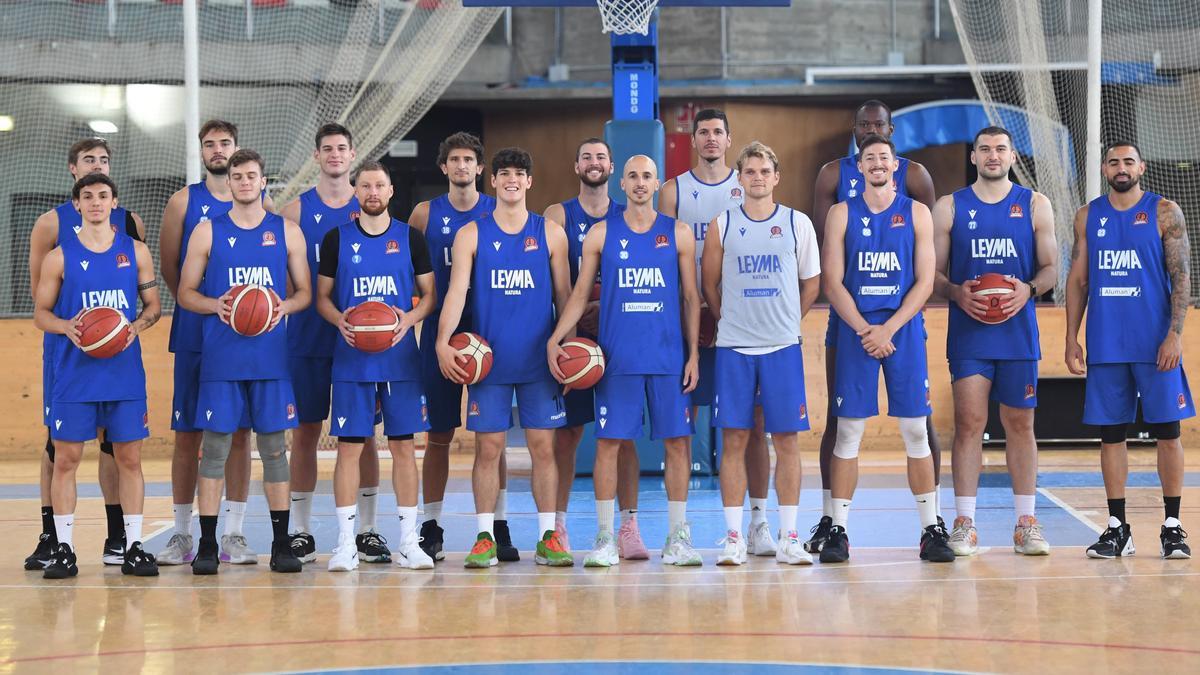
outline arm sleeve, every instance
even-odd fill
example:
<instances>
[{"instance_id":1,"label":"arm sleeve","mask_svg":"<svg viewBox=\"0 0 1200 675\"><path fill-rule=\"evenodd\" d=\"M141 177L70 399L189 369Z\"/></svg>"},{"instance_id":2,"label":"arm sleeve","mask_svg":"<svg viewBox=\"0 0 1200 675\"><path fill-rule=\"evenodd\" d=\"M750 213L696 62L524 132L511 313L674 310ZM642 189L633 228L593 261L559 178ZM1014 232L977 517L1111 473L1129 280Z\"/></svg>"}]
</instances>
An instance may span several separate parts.
<instances>
[{"instance_id":1,"label":"arm sleeve","mask_svg":"<svg viewBox=\"0 0 1200 675\"><path fill-rule=\"evenodd\" d=\"M816 276L821 273L820 258L814 228L810 219L806 214L798 211L793 211L793 227L797 246L796 251L798 271L800 279L808 279Z\"/></svg>"},{"instance_id":2,"label":"arm sleeve","mask_svg":"<svg viewBox=\"0 0 1200 675\"><path fill-rule=\"evenodd\" d=\"M414 274L419 275L433 272L430 256L424 235L415 228L409 226L409 243Z\"/></svg>"},{"instance_id":3,"label":"arm sleeve","mask_svg":"<svg viewBox=\"0 0 1200 675\"><path fill-rule=\"evenodd\" d=\"M336 278L336 273L338 265L338 256L340 248L340 241L339 228L335 227L328 232L323 239L320 246L319 275L331 278Z\"/></svg>"}]
</instances>

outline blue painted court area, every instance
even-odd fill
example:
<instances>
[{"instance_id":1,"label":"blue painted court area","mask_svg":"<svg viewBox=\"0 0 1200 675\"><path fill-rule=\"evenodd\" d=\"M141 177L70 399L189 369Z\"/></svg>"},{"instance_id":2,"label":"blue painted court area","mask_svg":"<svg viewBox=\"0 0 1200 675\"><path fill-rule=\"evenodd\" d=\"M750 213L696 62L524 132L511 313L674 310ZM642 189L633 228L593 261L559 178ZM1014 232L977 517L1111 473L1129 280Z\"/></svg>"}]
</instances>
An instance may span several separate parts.
<instances>
[{"instance_id":1,"label":"blue painted court area","mask_svg":"<svg viewBox=\"0 0 1200 675\"><path fill-rule=\"evenodd\" d=\"M491 664L462 664L431 666L389 667L365 669L318 671L338 675L378 675L424 673L442 674L467 673L474 675L556 675L568 668L576 675L599 673L618 675L640 674L652 671L657 675L691 675L696 672L717 673L724 675L774 675L797 674L854 675L886 675L916 672L912 670L863 666L830 666L815 664L692 662L637 661L566 662L561 661ZM943 673L947 671L923 671L927 673Z\"/></svg>"}]
</instances>

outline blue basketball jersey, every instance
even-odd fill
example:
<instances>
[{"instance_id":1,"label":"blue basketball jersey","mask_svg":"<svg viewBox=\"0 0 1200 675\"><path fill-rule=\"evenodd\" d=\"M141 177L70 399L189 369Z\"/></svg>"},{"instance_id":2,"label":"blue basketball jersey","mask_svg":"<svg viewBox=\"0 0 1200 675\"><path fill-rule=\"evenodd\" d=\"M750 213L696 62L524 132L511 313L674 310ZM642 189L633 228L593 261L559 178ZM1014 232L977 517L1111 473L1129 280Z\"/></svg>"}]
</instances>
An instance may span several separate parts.
<instances>
[{"instance_id":1,"label":"blue basketball jersey","mask_svg":"<svg viewBox=\"0 0 1200 675\"><path fill-rule=\"evenodd\" d=\"M582 206L577 197L561 203L564 210L564 223L561 223L567 235L568 241L570 272L570 280L573 287L578 278L583 251L583 243L592 226L598 222L605 221L612 222L614 218L625 211L625 205L613 200L609 200L609 206L605 214L598 218L590 215Z\"/></svg>"},{"instance_id":2,"label":"blue basketball jersey","mask_svg":"<svg viewBox=\"0 0 1200 675\"><path fill-rule=\"evenodd\" d=\"M187 186L188 198L182 225L181 240L179 255L179 270L181 270L186 257L187 248L190 237L197 224L228 213L232 206L232 202L219 200L209 191L205 182L201 181ZM169 341L169 351L174 352L187 351L200 352L203 341L203 317L176 305L172 320Z\"/></svg>"},{"instance_id":3,"label":"blue basketball jersey","mask_svg":"<svg viewBox=\"0 0 1200 675\"><path fill-rule=\"evenodd\" d=\"M840 160L839 167L839 177L837 187L837 202L848 201L863 194L866 185L865 178L858 168L856 156L851 155ZM906 178L910 163L909 159L898 157L899 166L893 175L893 185L898 195L907 196Z\"/></svg>"},{"instance_id":4,"label":"blue basketball jersey","mask_svg":"<svg viewBox=\"0 0 1200 675\"><path fill-rule=\"evenodd\" d=\"M332 296L339 310L344 310L368 301L377 301L408 311L412 309L412 297L415 285L414 272L409 245L409 225L393 218L387 231L375 237L364 233L355 221L340 224L338 238L338 264ZM333 359L333 380L349 382L383 382L417 380L420 374L420 362L415 332L411 329L398 345L378 353L367 353L352 347L339 337L335 344Z\"/></svg>"},{"instance_id":5,"label":"blue basketball jersey","mask_svg":"<svg viewBox=\"0 0 1200 675\"><path fill-rule=\"evenodd\" d=\"M228 214L211 219L212 243L201 291L205 296L218 298L235 285L256 284L272 289L283 300L287 296L287 250L283 217L268 212L262 222L252 229L242 229L236 225ZM204 317L200 381L234 381L288 379L288 328L282 325L259 336L250 337L238 335L215 314Z\"/></svg>"},{"instance_id":6,"label":"blue basketball jersey","mask_svg":"<svg viewBox=\"0 0 1200 675\"><path fill-rule=\"evenodd\" d=\"M472 307L474 329L491 345L494 360L492 370L483 383L488 385L536 382L550 377L545 355L546 344L554 326L554 298L550 265L550 252L546 241L544 217L530 212L521 233L507 234L489 213L477 221L478 239L472 282L474 301Z\"/></svg>"},{"instance_id":7,"label":"blue basketball jersey","mask_svg":"<svg viewBox=\"0 0 1200 675\"><path fill-rule=\"evenodd\" d=\"M1158 349L1170 328L1172 287L1164 261L1163 246L1157 223L1157 210L1162 196L1147 191L1135 206L1125 211L1114 209L1106 195L1089 202L1086 230L1088 253L1088 298L1086 331L1087 361L1091 364L1140 362L1156 363Z\"/></svg>"},{"instance_id":8,"label":"blue basketball jersey","mask_svg":"<svg viewBox=\"0 0 1200 675\"><path fill-rule=\"evenodd\" d=\"M495 198L480 192L475 206L466 211L459 211L451 204L448 194L444 194L430 201L425 237L434 272L439 312L448 290L451 273L451 255L454 238L459 230L465 225L473 221L477 221L491 214L495 207ZM469 305L464 310L464 314L470 311Z\"/></svg>"},{"instance_id":9,"label":"blue basketball jersey","mask_svg":"<svg viewBox=\"0 0 1200 675\"><path fill-rule=\"evenodd\" d=\"M1015 183L1005 198L994 204L982 202L970 186L953 192L954 218L950 233L949 276L950 283L959 284L987 273L995 273L1015 277L1020 283L1032 279L1037 268L1031 201L1034 192ZM947 339L947 355L949 359L1036 360L1041 356L1035 306L1032 298L1017 314L1004 323L989 325L971 318L956 303L950 303Z\"/></svg>"},{"instance_id":10,"label":"blue basketball jersey","mask_svg":"<svg viewBox=\"0 0 1200 675\"><path fill-rule=\"evenodd\" d=\"M347 204L339 208L329 207L322 201L315 187L301 194L300 225L305 237L311 287L315 293L319 264L319 248L327 232L351 220L360 211L357 198L353 196ZM292 356L327 358L332 357L335 343L340 339L337 329L322 318L316 310L314 302L305 309L288 317L287 335L288 347Z\"/></svg>"},{"instance_id":11,"label":"blue basketball jersey","mask_svg":"<svg viewBox=\"0 0 1200 675\"><path fill-rule=\"evenodd\" d=\"M912 216L912 199L897 194L889 207L879 213L873 213L861 196L848 200L848 219L845 237L845 271L843 283L853 297L860 313L882 310L895 310L899 308L905 295L915 282L913 266L915 243Z\"/></svg>"},{"instance_id":12,"label":"blue basketball jersey","mask_svg":"<svg viewBox=\"0 0 1200 675\"><path fill-rule=\"evenodd\" d=\"M605 242L601 255L601 273L606 282L601 286L599 343L606 357L606 375L655 374L681 374L683 365L683 340L681 326L679 267L674 218L659 214L648 232L637 233L630 229L622 213L607 221Z\"/></svg>"}]
</instances>

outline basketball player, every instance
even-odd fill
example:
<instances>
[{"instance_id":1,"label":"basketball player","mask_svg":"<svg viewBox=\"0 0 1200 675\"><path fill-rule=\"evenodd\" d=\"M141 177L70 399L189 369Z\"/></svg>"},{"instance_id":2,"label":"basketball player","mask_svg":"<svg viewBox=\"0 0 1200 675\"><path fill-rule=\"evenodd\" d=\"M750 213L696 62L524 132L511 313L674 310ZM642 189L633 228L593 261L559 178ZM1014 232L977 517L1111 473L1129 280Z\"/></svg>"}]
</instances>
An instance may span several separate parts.
<instances>
[{"instance_id":1,"label":"basketball player","mask_svg":"<svg viewBox=\"0 0 1200 675\"><path fill-rule=\"evenodd\" d=\"M725 113L718 109L704 109L697 113L693 122L692 143L699 160L691 170L664 183L658 209L692 225L696 242L696 265L699 270L706 234L711 221L720 214L743 203L743 193L735 171L726 164L725 155L732 143L728 119ZM749 440L746 455L752 521L748 543L749 551L757 555L775 555L776 547L766 520L766 506L769 489L770 463L761 417L756 412L756 423ZM704 306L701 319L700 380L691 398L694 406L713 405L715 373L715 350L713 341L716 322L710 310Z\"/></svg>"},{"instance_id":2,"label":"basketball player","mask_svg":"<svg viewBox=\"0 0 1200 675\"><path fill-rule=\"evenodd\" d=\"M54 351L68 342L57 335L46 333L43 342L43 422L47 427L47 440L41 466L42 533L35 551L24 561L25 570L41 570L48 564L55 547L53 515L51 504L51 477L53 472L54 446L49 433L49 397L53 387ZM82 227L81 217L71 199L38 217L30 235L30 291L35 294L39 285L41 268L46 255L69 235L74 236ZM99 462L99 482L105 504L107 531L102 558L105 565L123 565L124 554L123 533L123 516L119 498L119 472L113 457L113 444L101 436ZM102 138L88 138L75 143L68 152L68 169L74 181L90 173L110 174L112 147ZM111 224L135 239L144 242L144 227L139 215L115 205L110 216Z\"/></svg>"},{"instance_id":3,"label":"basketball player","mask_svg":"<svg viewBox=\"0 0 1200 675\"><path fill-rule=\"evenodd\" d=\"M171 323L169 349L174 355L174 386L171 427L176 433L171 469L175 531L158 557L159 565L181 565L190 563L194 556L191 523L202 432L195 420L203 330L203 318L177 305ZM181 188L169 199L163 215L159 241L161 275L173 296L178 297L179 275L190 235L198 223L227 213L233 203L227 178L228 158L238 149L237 127L230 122L214 119L206 122L200 129L201 156L206 172L205 180ZM226 472L225 530L221 540L221 561L233 564L257 564L257 556L248 546L242 528L249 488L250 466L247 429L239 429L234 436ZM264 205L271 210L269 198L264 197Z\"/></svg>"},{"instance_id":4,"label":"basketball player","mask_svg":"<svg viewBox=\"0 0 1200 675\"><path fill-rule=\"evenodd\" d=\"M574 170L580 181L578 196L565 202L549 206L543 215L549 220L562 224L567 232L572 289L576 285L586 235L597 222L611 220L626 207L609 198L607 188L608 180L613 171L611 149L602 139L587 138L578 146ZM564 394L567 416L567 425L556 430L554 444L559 475L556 512L556 528L565 546L569 547L566 526L566 517L571 488L574 480L576 451L583 433L583 425L594 421L593 388L579 390L573 389ZM622 522L617 538L617 548L620 557L636 560L649 559L649 554L641 538L636 517L638 501L637 497L640 468L633 440L623 440L618 456L618 497L622 510ZM589 302L576 328L577 334L594 340L598 335L599 299ZM589 288L589 301L595 295Z\"/></svg>"},{"instance_id":5,"label":"basketball player","mask_svg":"<svg viewBox=\"0 0 1200 675\"><path fill-rule=\"evenodd\" d=\"M233 199L229 213L198 224L191 234L179 284L179 303L188 310L204 316L203 336L196 418L204 432L198 484L201 536L192 566L194 575L217 574L219 562L216 534L219 500L233 432L247 425L255 431L258 451L263 463L263 489L269 505L273 534L270 568L278 572L300 572L301 565L288 539L288 465L283 432L297 425L297 413L288 372L287 326L277 329L281 319L306 307L311 297L303 231L294 222L265 210L261 196L266 184L263 159L253 150L239 149L228 159L227 178ZM239 336L230 326L231 300L229 289L240 284L256 284L270 289L279 299L267 333L253 337Z\"/></svg>"},{"instance_id":6,"label":"basketball player","mask_svg":"<svg viewBox=\"0 0 1200 675\"><path fill-rule=\"evenodd\" d=\"M468 430L476 432L477 450L472 476L479 536L464 563L468 568L496 566L497 554L493 528L499 476L499 461L505 447L505 434L512 424L511 412L514 392L532 461L532 491L538 510L538 532L543 533L536 546L535 563L553 566L573 566L573 559L553 528L557 474L553 452L553 429L564 425L566 416L560 391L541 355L554 326L554 313L562 311L570 291L567 241L561 226L527 210L525 196L532 183L532 160L527 151L506 147L493 156L491 182L498 195L495 211L465 225L454 238L451 280L441 315L436 346L440 368L448 380L466 380L460 359L465 359L448 343L461 318L469 285L474 289L472 326L493 349L494 363L489 375L480 383L468 386Z\"/></svg>"},{"instance_id":7,"label":"basketball player","mask_svg":"<svg viewBox=\"0 0 1200 675\"><path fill-rule=\"evenodd\" d=\"M126 548L121 571L126 575L157 576L158 570L154 557L144 551L141 543L144 493L140 456L142 440L149 435L144 372L138 335L155 323L162 315L152 257L147 247L111 225L110 218L117 199L117 185L105 174L97 171L79 178L72 190L73 202L82 221L77 234L61 237L60 244L45 257L35 300L35 324L43 331L65 336L71 343L56 349L50 415L56 452L52 495L57 546L43 576L54 580L78 575L72 536L76 500L76 472L85 442L96 438L96 428L103 426L114 448L120 483ZM86 309L101 306L117 309L130 323L126 340L124 349L112 358L100 360L85 354L80 346L80 318ZM137 314L137 298L141 298L142 310Z\"/></svg>"},{"instance_id":8,"label":"basketball player","mask_svg":"<svg viewBox=\"0 0 1200 675\"><path fill-rule=\"evenodd\" d=\"M338 438L338 457L333 478L339 539L329 563L329 571L349 571L358 567L359 557L354 530L360 459L366 437L375 435L376 409L381 411L392 457L392 479L397 501L401 532L396 564L411 569L433 569L434 561L420 549L416 531L418 480L412 434L428 430L427 406L420 376L421 364L414 327L430 314L435 303L433 273L423 235L388 215L388 207L393 191L389 173L381 163L372 161L362 164L355 175L355 195L363 213L327 233L321 245L317 300L320 315L340 329L342 339L335 344L333 366L332 431ZM374 354L355 349L355 335L346 318L350 310L367 301L382 302L394 308L399 320L390 348ZM413 294L419 294L420 301L413 307Z\"/></svg>"},{"instance_id":9,"label":"basketball player","mask_svg":"<svg viewBox=\"0 0 1200 675\"><path fill-rule=\"evenodd\" d=\"M1101 465L1109 509L1108 527L1086 553L1091 558L1113 558L1136 553L1126 514L1125 488L1128 472L1126 428L1135 418L1138 400L1151 435L1157 439L1157 462L1166 515L1160 531L1160 556L1169 559L1191 557L1179 516L1184 474L1184 454L1180 436L1180 421L1195 416L1195 408L1182 364L1182 338L1190 291L1190 248L1184 216L1178 204L1146 189L1139 183L1147 168L1139 150L1131 141L1114 142L1104 153L1103 173L1112 191L1077 210L1074 222L1074 242L1067 285L1067 334L1065 356L1070 373L1087 376L1083 422L1101 427ZM1087 310L1087 358L1076 337Z\"/></svg>"},{"instance_id":10,"label":"basketball player","mask_svg":"<svg viewBox=\"0 0 1200 675\"><path fill-rule=\"evenodd\" d=\"M422 549L435 561L443 559L444 530L439 524L449 469L449 447L453 440L455 429L461 426L463 385L445 378L439 366L435 347L438 337L440 310L450 283L452 246L457 232L468 223L482 218L494 210L496 199L477 190L477 181L484 168L484 148L479 139L468 132L456 132L439 144L437 164L448 180L448 192L432 200L418 203L409 219L409 225L424 235L436 281L436 306L429 320L422 325L420 344L422 359L422 374L429 410L430 429L422 465L422 484L425 514L419 537ZM515 561L519 559L519 553L512 544L506 516L507 496L504 456L500 460L500 485L496 506L495 533L499 561ZM470 330L471 293L468 289L460 323L452 332Z\"/></svg>"},{"instance_id":11,"label":"basketball player","mask_svg":"<svg viewBox=\"0 0 1200 675\"><path fill-rule=\"evenodd\" d=\"M1050 549L1035 516L1037 449L1033 426L1040 354L1039 335L1033 299L1056 283L1058 251L1052 207L1046 196L1010 182L1008 172L1017 158L1009 131L995 126L981 129L975 136L971 157L979 175L975 183L939 200L933 211L936 262L935 291L950 301L947 347L955 407L955 433L952 452L957 516L948 542L957 556L973 555L979 550L975 514L979 476L982 465L982 439L988 416L989 399L997 401L1006 438L1006 462L1012 481L1017 522L1013 536L1014 551L1027 555L1047 555ZM986 299L975 292L980 275L994 272L1010 278L1016 288L1001 305L1006 322L991 326L980 319L987 310Z\"/></svg>"},{"instance_id":12,"label":"basketball player","mask_svg":"<svg viewBox=\"0 0 1200 675\"><path fill-rule=\"evenodd\" d=\"M827 423L822 435L820 450L820 466L823 490L823 516L810 531L812 535L805 545L806 551L819 553L832 527L832 511L830 467L837 435L837 413L834 394L837 335L840 324L831 304L829 326L825 337L826 353L826 377L828 406ZM852 154L825 164L819 172L814 189L813 219L819 245L823 246L826 218L833 204L847 201L864 193L867 181L859 169L856 156ZM935 189L928 171L920 164L898 156L898 168L894 174L895 189L900 196L909 197L931 209L935 203ZM873 133L889 140L894 130L890 108L879 100L870 100L863 103L855 113L852 129L856 147L861 148L865 138ZM927 433L935 468L935 485L940 483L940 447L931 422L927 420Z\"/></svg>"},{"instance_id":13,"label":"basketball player","mask_svg":"<svg viewBox=\"0 0 1200 675\"><path fill-rule=\"evenodd\" d=\"M706 242L702 274L708 304L718 322L714 423L723 433L721 485L727 531L717 565L738 565L746 563L748 548L741 532L746 485L745 451L755 418L755 407L762 408L764 429L771 432L777 458L775 483L780 512L779 542L775 560L788 564L812 564L812 558L804 549L796 528L801 478L798 432L809 430L799 323L819 294L820 259L811 222L806 215L774 202L773 191L780 179L777 155L768 146L756 141L742 149L737 161L738 176L746 197L743 205L716 217L708 230L716 235Z\"/></svg>"},{"instance_id":14,"label":"basketball player","mask_svg":"<svg viewBox=\"0 0 1200 675\"><path fill-rule=\"evenodd\" d=\"M935 268L931 216L925 205L898 194L891 182L898 165L890 139L869 134L860 145L858 169L867 178L864 192L831 208L826 220L827 234L822 260L823 288L841 323L837 332L836 370L840 375L835 384L833 401L839 417L832 473L833 526L820 554L820 562L844 562L850 557L846 527L849 508L858 477L858 453L867 418L878 414L878 372L882 365L888 394L890 416L897 417L908 460L908 481L916 500L921 524L920 559L936 562L952 562L955 556L948 544L948 534L938 520L933 461L928 441L926 417L931 414L924 326L920 311L932 291Z\"/></svg>"},{"instance_id":15,"label":"basketball player","mask_svg":"<svg viewBox=\"0 0 1200 675\"><path fill-rule=\"evenodd\" d=\"M565 380L557 359L564 354L560 345L584 313L598 273L602 277L598 342L606 356L605 375L595 387L596 453L594 476L598 530L593 549L584 560L587 567L608 567L620 563L613 525L620 444L641 437L644 405L649 408L651 438L663 440L672 473L667 476L668 501L686 503L687 478L679 468L690 461L688 440L694 431L689 393L697 386L700 297L695 286L696 273L691 226L654 211L653 198L660 185L655 164L648 156L636 155L626 162L620 184L627 197L627 208L594 225L584 241L578 281L547 345L548 365L558 381ZM663 550L664 564L700 565L701 559L690 543L690 529L686 523L671 523L671 537ZM681 315L687 333L681 330ZM688 349L685 361L684 340Z\"/></svg>"}]
</instances>

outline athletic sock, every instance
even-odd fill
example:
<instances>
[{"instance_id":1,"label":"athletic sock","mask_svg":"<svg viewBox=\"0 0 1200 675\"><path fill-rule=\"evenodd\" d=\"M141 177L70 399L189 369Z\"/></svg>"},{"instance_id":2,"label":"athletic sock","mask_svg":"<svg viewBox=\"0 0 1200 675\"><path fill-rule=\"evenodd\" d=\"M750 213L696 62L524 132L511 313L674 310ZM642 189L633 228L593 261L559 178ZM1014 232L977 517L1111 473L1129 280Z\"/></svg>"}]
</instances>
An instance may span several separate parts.
<instances>
[{"instance_id":1,"label":"athletic sock","mask_svg":"<svg viewBox=\"0 0 1200 675\"><path fill-rule=\"evenodd\" d=\"M725 525L727 531L731 531L741 533L743 514L743 506L739 505L737 506L726 506L723 508Z\"/></svg>"},{"instance_id":2,"label":"athletic sock","mask_svg":"<svg viewBox=\"0 0 1200 675\"><path fill-rule=\"evenodd\" d=\"M186 504L173 504L173 513L175 525L175 533L182 535L191 535L191 521L193 506L190 502Z\"/></svg>"},{"instance_id":3,"label":"athletic sock","mask_svg":"<svg viewBox=\"0 0 1200 675\"><path fill-rule=\"evenodd\" d=\"M822 512L823 516L832 517L834 513L833 506L833 500L831 492L831 489L822 489L822 502L823 508Z\"/></svg>"},{"instance_id":4,"label":"athletic sock","mask_svg":"<svg viewBox=\"0 0 1200 675\"><path fill-rule=\"evenodd\" d=\"M273 533L273 542L285 545L289 542L288 533L290 514L289 510L285 509L277 511L274 510L270 511L270 515Z\"/></svg>"},{"instance_id":5,"label":"athletic sock","mask_svg":"<svg viewBox=\"0 0 1200 675\"><path fill-rule=\"evenodd\" d=\"M243 528L244 518L247 506L246 502L241 502L225 500L223 512L226 518L224 529L224 535L243 534Z\"/></svg>"},{"instance_id":6,"label":"athletic sock","mask_svg":"<svg viewBox=\"0 0 1200 675\"><path fill-rule=\"evenodd\" d=\"M291 491L291 500L290 511L292 523L291 532L296 533L302 532L310 533L311 525L311 516L314 492L303 492Z\"/></svg>"},{"instance_id":7,"label":"athletic sock","mask_svg":"<svg viewBox=\"0 0 1200 675\"><path fill-rule=\"evenodd\" d=\"M749 498L751 514L751 526L755 526L759 524L767 521L766 513L767 509L767 498Z\"/></svg>"},{"instance_id":8,"label":"athletic sock","mask_svg":"<svg viewBox=\"0 0 1200 675\"><path fill-rule=\"evenodd\" d=\"M401 544L406 541L409 536L415 532L417 520L417 508L414 504L413 506L398 506L397 510L400 523L400 540Z\"/></svg>"},{"instance_id":9,"label":"athletic sock","mask_svg":"<svg viewBox=\"0 0 1200 675\"><path fill-rule=\"evenodd\" d=\"M686 501L668 501L668 518L669 532L673 532L677 527L686 521Z\"/></svg>"},{"instance_id":10,"label":"athletic sock","mask_svg":"<svg viewBox=\"0 0 1200 675\"><path fill-rule=\"evenodd\" d=\"M598 534L608 533L612 535L614 524L614 500L596 500L595 505L597 516L597 528Z\"/></svg>"},{"instance_id":11,"label":"athletic sock","mask_svg":"<svg viewBox=\"0 0 1200 675\"><path fill-rule=\"evenodd\" d=\"M1018 495L1014 494L1014 509L1018 520L1023 516L1035 516L1035 511L1036 495Z\"/></svg>"},{"instance_id":12,"label":"athletic sock","mask_svg":"<svg viewBox=\"0 0 1200 675\"><path fill-rule=\"evenodd\" d=\"M358 517L357 530L360 533L370 531L375 531L377 526L377 514L378 486L373 487L362 488L358 491L357 504Z\"/></svg>"},{"instance_id":13,"label":"athletic sock","mask_svg":"<svg viewBox=\"0 0 1200 675\"><path fill-rule=\"evenodd\" d=\"M622 509L620 513L621 513L621 521L622 525L628 522L636 522L637 518L637 509Z\"/></svg>"},{"instance_id":14,"label":"athletic sock","mask_svg":"<svg viewBox=\"0 0 1200 675\"><path fill-rule=\"evenodd\" d=\"M1181 496L1176 496L1170 497L1164 496L1163 499L1166 518L1173 518L1179 520L1181 501Z\"/></svg>"},{"instance_id":15,"label":"athletic sock","mask_svg":"<svg viewBox=\"0 0 1200 675\"><path fill-rule=\"evenodd\" d=\"M143 514L123 515L123 527L125 539L127 543L127 547L136 542L141 542L142 538L143 518Z\"/></svg>"},{"instance_id":16,"label":"athletic sock","mask_svg":"<svg viewBox=\"0 0 1200 675\"><path fill-rule=\"evenodd\" d=\"M976 513L977 496L955 496L954 500L957 517L961 517L968 518L974 521Z\"/></svg>"},{"instance_id":17,"label":"athletic sock","mask_svg":"<svg viewBox=\"0 0 1200 675\"><path fill-rule=\"evenodd\" d=\"M555 530L555 516L554 512L538 512L537 516L538 528L538 539L540 540L545 533L545 532Z\"/></svg>"},{"instance_id":18,"label":"athletic sock","mask_svg":"<svg viewBox=\"0 0 1200 675\"><path fill-rule=\"evenodd\" d=\"M920 518L922 529L937 524L937 508L935 492L931 491L923 494L914 495Z\"/></svg>"},{"instance_id":19,"label":"athletic sock","mask_svg":"<svg viewBox=\"0 0 1200 675\"><path fill-rule=\"evenodd\" d=\"M200 514L199 519L201 534L201 540L207 540L216 543L216 533L218 516L214 515L208 516Z\"/></svg>"},{"instance_id":20,"label":"athletic sock","mask_svg":"<svg viewBox=\"0 0 1200 675\"><path fill-rule=\"evenodd\" d=\"M496 520L507 520L507 488L502 488L498 490L494 515Z\"/></svg>"},{"instance_id":21,"label":"athletic sock","mask_svg":"<svg viewBox=\"0 0 1200 675\"><path fill-rule=\"evenodd\" d=\"M437 521L441 518L443 502L441 500L436 502L429 502L424 505L424 510L425 522L433 521Z\"/></svg>"},{"instance_id":22,"label":"athletic sock","mask_svg":"<svg viewBox=\"0 0 1200 675\"><path fill-rule=\"evenodd\" d=\"M831 498L831 516L834 526L845 528L847 524L851 501L850 499Z\"/></svg>"},{"instance_id":23,"label":"athletic sock","mask_svg":"<svg viewBox=\"0 0 1200 675\"><path fill-rule=\"evenodd\" d=\"M54 536L55 534L55 526L52 506L41 506L42 533Z\"/></svg>"},{"instance_id":24,"label":"athletic sock","mask_svg":"<svg viewBox=\"0 0 1200 675\"><path fill-rule=\"evenodd\" d=\"M796 530L796 526L798 515L798 505L781 505L779 506L780 518L780 530L783 534L786 537L788 533Z\"/></svg>"},{"instance_id":25,"label":"athletic sock","mask_svg":"<svg viewBox=\"0 0 1200 675\"><path fill-rule=\"evenodd\" d=\"M1126 511L1126 498L1121 498L1119 499L1107 499L1109 513L1111 517L1115 518L1122 523L1125 523Z\"/></svg>"},{"instance_id":26,"label":"athletic sock","mask_svg":"<svg viewBox=\"0 0 1200 675\"><path fill-rule=\"evenodd\" d=\"M123 518L123 513L121 505L119 504L105 504L106 517L107 523L107 538L118 540L122 538L124 525Z\"/></svg>"},{"instance_id":27,"label":"athletic sock","mask_svg":"<svg viewBox=\"0 0 1200 675\"><path fill-rule=\"evenodd\" d=\"M477 531L480 533L486 532L494 538L495 535L494 530L495 513L477 513Z\"/></svg>"},{"instance_id":28,"label":"athletic sock","mask_svg":"<svg viewBox=\"0 0 1200 675\"><path fill-rule=\"evenodd\" d=\"M355 527L356 513L357 509L355 505L341 507L335 507L335 511L339 530L339 540L343 537L352 537L355 532Z\"/></svg>"},{"instance_id":29,"label":"athletic sock","mask_svg":"<svg viewBox=\"0 0 1200 675\"><path fill-rule=\"evenodd\" d=\"M56 537L59 543L65 543L73 549L73 530L74 514L69 514L65 515L53 515Z\"/></svg>"}]
</instances>

